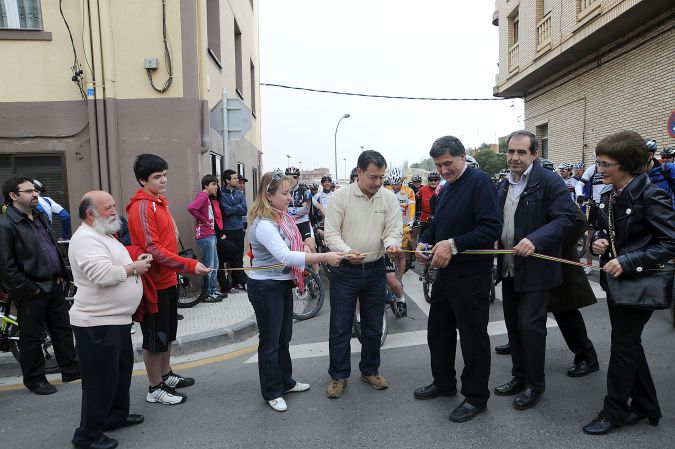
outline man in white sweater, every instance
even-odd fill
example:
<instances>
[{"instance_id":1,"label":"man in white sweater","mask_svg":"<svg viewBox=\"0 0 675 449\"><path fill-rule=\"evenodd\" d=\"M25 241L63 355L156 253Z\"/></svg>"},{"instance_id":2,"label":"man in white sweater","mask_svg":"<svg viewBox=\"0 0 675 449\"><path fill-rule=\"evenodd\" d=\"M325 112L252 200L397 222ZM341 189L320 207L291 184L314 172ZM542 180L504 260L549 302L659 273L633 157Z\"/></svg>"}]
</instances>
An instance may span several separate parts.
<instances>
[{"instance_id":1,"label":"man in white sweater","mask_svg":"<svg viewBox=\"0 0 675 449\"><path fill-rule=\"evenodd\" d=\"M70 314L70 322L75 334L82 375L82 405L80 426L76 429L72 442L76 448L113 449L119 443L102 432L143 423L143 415L129 414L129 392L133 363L133 351L130 333L132 316L139 304L143 293L143 286L139 277L149 269L152 256L144 253L133 262L128 251L114 236L121 224L113 197L104 191L93 191L84 195L79 207L79 216L83 223L77 230L70 240L69 255L74 281L77 288Z\"/></svg>"}]
</instances>

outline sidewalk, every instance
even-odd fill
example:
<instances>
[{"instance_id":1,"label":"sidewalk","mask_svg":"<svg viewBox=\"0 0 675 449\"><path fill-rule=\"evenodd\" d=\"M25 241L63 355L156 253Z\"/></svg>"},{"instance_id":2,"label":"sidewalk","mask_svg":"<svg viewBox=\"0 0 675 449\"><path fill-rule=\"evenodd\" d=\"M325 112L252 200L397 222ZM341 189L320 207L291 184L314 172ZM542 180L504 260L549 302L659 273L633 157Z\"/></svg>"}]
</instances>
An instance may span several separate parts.
<instances>
[{"instance_id":1,"label":"sidewalk","mask_svg":"<svg viewBox=\"0 0 675 449\"><path fill-rule=\"evenodd\" d=\"M177 309L179 313L183 315L184 319L178 322L178 330L177 339L173 346L172 354L177 356L206 350L243 340L252 336L258 331L253 310L245 290L238 293L230 295L220 303L201 303L192 308ZM21 372L18 364L10 352L0 354L0 378L9 377L17 377L17 383L21 383ZM136 362L142 361L142 336L139 323L134 323L135 332L132 337Z\"/></svg>"}]
</instances>

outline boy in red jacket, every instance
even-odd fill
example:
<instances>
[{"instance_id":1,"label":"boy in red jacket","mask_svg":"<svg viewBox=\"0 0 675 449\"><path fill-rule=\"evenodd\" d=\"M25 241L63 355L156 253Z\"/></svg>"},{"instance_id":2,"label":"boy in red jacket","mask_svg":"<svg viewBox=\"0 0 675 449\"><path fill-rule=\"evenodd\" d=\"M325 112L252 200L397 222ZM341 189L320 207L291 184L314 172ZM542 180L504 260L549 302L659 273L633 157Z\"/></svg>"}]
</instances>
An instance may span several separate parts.
<instances>
[{"instance_id":1,"label":"boy in red jacket","mask_svg":"<svg viewBox=\"0 0 675 449\"><path fill-rule=\"evenodd\" d=\"M172 341L175 341L177 328L177 309L178 293L176 272L190 272L199 275L209 274L210 270L197 260L177 256L176 228L165 197L168 163L159 156L151 154L141 154L136 159L134 165L134 174L141 187L127 206L128 225L132 243L153 256L153 263L147 273L150 277L157 291L158 301L158 314L146 314L141 326L143 337L143 354L150 385L146 400L151 403L178 404L185 401L186 396L174 389L194 385L194 379L183 377L172 372L170 361Z\"/></svg>"}]
</instances>

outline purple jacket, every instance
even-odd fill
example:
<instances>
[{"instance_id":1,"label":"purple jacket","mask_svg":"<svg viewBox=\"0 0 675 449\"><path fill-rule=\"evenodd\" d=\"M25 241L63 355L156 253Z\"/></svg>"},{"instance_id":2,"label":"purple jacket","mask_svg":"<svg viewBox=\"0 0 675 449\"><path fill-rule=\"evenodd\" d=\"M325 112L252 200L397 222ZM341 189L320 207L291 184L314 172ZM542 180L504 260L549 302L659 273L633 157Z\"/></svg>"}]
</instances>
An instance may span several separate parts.
<instances>
[{"instance_id":1,"label":"purple jacket","mask_svg":"<svg viewBox=\"0 0 675 449\"><path fill-rule=\"evenodd\" d=\"M212 204L207 193L201 191L196 196L194 200L187 207L188 212L195 218L196 222L194 230L195 232L194 238L197 240L215 235L214 218Z\"/></svg>"}]
</instances>

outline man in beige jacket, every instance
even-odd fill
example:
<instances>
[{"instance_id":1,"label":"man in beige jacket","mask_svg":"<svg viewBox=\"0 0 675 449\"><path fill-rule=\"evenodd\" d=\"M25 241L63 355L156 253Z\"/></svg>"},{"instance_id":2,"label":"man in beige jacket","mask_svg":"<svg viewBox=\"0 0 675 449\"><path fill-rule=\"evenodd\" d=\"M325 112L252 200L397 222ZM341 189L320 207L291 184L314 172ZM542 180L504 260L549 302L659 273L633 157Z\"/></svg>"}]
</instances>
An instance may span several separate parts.
<instances>
[{"instance_id":1,"label":"man in beige jacket","mask_svg":"<svg viewBox=\"0 0 675 449\"><path fill-rule=\"evenodd\" d=\"M113 197L104 191L95 191L85 194L79 207L79 216L83 222L70 240L69 255L74 281L77 288L70 314L70 320L76 339L82 377L82 399L81 422L72 439L74 446L78 448L111 449L117 446L117 441L106 436L103 431L139 424L143 422L143 415L129 414L129 392L133 363L133 351L130 334L131 318L141 299L143 287L139 277L149 269L152 255L142 254L137 261L132 261L127 250L114 236L121 224Z\"/></svg>"},{"instance_id":2,"label":"man in beige jacket","mask_svg":"<svg viewBox=\"0 0 675 449\"><path fill-rule=\"evenodd\" d=\"M399 252L402 238L402 220L398 201L394 193L382 187L387 162L379 152L369 150L361 153L358 160L358 181L335 191L327 210L325 222L325 241L331 250L347 254L350 258L331 270L330 299L331 306L329 340L330 363L329 372L331 379L327 393L328 397L336 399L342 396L350 371L350 339L357 298L360 304L362 339L361 361L359 365L362 380L380 391L388 387L386 379L379 375L381 334L385 303L386 279L384 253L393 256Z\"/></svg>"}]
</instances>

